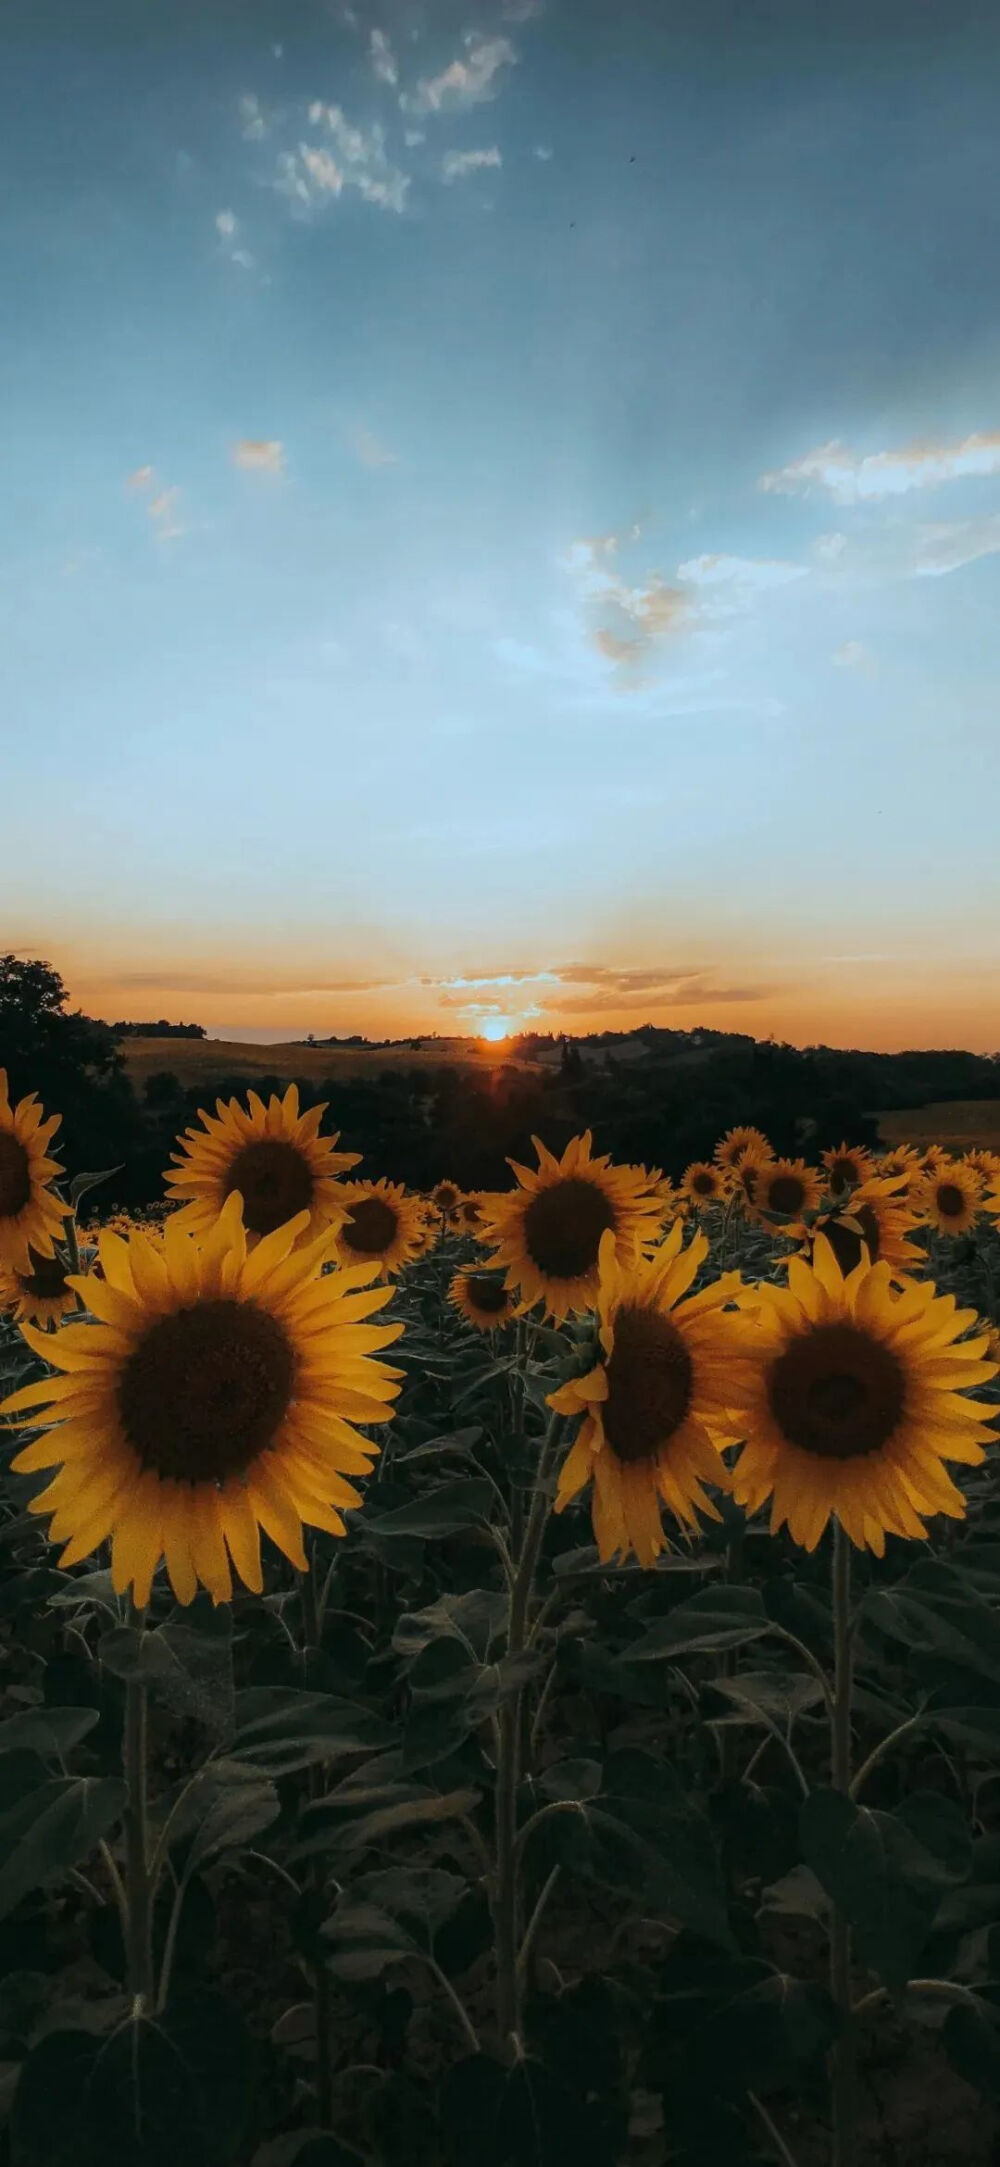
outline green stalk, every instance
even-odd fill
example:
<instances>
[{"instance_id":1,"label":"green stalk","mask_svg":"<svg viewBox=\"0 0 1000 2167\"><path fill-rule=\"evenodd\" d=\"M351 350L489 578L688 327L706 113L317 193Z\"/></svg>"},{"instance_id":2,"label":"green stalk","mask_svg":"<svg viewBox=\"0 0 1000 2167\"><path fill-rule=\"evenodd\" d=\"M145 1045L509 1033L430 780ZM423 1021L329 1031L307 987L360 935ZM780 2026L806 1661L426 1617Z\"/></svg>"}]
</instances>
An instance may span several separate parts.
<instances>
[{"instance_id":1,"label":"green stalk","mask_svg":"<svg viewBox=\"0 0 1000 2167\"><path fill-rule=\"evenodd\" d=\"M316 2096L320 2127L329 2133L333 2127L333 2074L330 2048L332 2015L330 1981L325 1965L320 1960L313 1965L314 2020L316 2039ZM319 1650L322 1630L322 1611L317 1582L317 1548L315 1535L306 1537L308 1566L301 1578L304 1648L306 1659L310 1650ZM325 1895L325 1875L321 1858L317 1855L312 1863L312 1878L318 1918ZM313 1763L308 1770L309 1795L312 1801L323 1795L323 1776L321 1767Z\"/></svg>"},{"instance_id":2,"label":"green stalk","mask_svg":"<svg viewBox=\"0 0 1000 2167\"><path fill-rule=\"evenodd\" d=\"M521 1938L521 1914L517 1851L517 1794L522 1768L522 1693L517 1691L506 1698L499 1713L495 1813L496 1874L494 1908L497 2028L504 2051L520 2051L522 1981L518 1961ZM547 1476L561 1428L561 1417L553 1415L541 1449L529 1515L510 1593L507 1642L508 1655L519 1655L526 1646L529 1608L550 1504Z\"/></svg>"},{"instance_id":3,"label":"green stalk","mask_svg":"<svg viewBox=\"0 0 1000 2167\"><path fill-rule=\"evenodd\" d=\"M831 1938L831 1991L843 2029L831 2052L833 2142L831 2167L854 2167L855 2073L855 2035L851 2001L850 1958L850 1929L838 1906L834 1905ZM831 1718L831 1769L833 1786L849 1798L851 1792L851 1711L853 1672L853 1643L851 1625L851 1544L838 1519L834 1519L833 1550L834 1697Z\"/></svg>"},{"instance_id":4,"label":"green stalk","mask_svg":"<svg viewBox=\"0 0 1000 2167\"><path fill-rule=\"evenodd\" d=\"M154 1978L152 1944L152 1877L149 1870L148 1813L147 1685L140 1673L126 1680L123 1757L126 1797L124 1816L126 1919L126 1982L134 2019L151 2013L154 2005ZM130 1620L138 1630L141 1653L145 1614L130 1603Z\"/></svg>"}]
</instances>

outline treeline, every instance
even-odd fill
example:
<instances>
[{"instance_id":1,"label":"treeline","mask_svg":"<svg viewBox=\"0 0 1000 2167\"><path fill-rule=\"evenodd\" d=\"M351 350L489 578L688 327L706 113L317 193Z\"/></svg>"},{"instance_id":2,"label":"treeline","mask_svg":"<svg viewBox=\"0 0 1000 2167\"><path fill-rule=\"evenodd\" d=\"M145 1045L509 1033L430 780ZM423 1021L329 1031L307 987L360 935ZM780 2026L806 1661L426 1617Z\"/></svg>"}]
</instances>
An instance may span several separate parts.
<instances>
[{"instance_id":1,"label":"treeline","mask_svg":"<svg viewBox=\"0 0 1000 2167\"><path fill-rule=\"evenodd\" d=\"M198 1024L172 1023L165 1018L154 1021L137 1022L119 1021L108 1026L116 1039L128 1036L141 1037L191 1039L205 1039L206 1029Z\"/></svg>"},{"instance_id":2,"label":"treeline","mask_svg":"<svg viewBox=\"0 0 1000 2167\"><path fill-rule=\"evenodd\" d=\"M509 1181L508 1157L530 1161L533 1133L558 1150L581 1128L592 1128L597 1149L624 1161L649 1163L676 1177L691 1159L710 1155L718 1138L735 1123L752 1122L764 1129L779 1153L813 1155L845 1138L874 1144L879 1111L938 1100L1000 1097L1000 1060L957 1050L890 1054L752 1041L742 1034L671 1033L653 1035L647 1059L616 1062L613 1043L606 1045L601 1065L566 1060L537 1072L511 1066L472 1071L447 1064L298 1082L303 1109L327 1101L324 1129L339 1131L347 1147L362 1153L362 1174L381 1174L426 1189L445 1173L468 1189L500 1187ZM36 1090L47 1109L64 1116L56 1147L68 1173L117 1169L100 1195L101 1208L142 1205L161 1198L163 1174L177 1137L218 1096L244 1098L250 1079L238 1072L216 1083L185 1087L165 1064L136 1094L111 1027L66 1010L65 987L48 965L0 956L0 1065L8 1070L13 1093ZM257 1075L251 1081L261 1095L284 1090L287 1077Z\"/></svg>"}]
</instances>

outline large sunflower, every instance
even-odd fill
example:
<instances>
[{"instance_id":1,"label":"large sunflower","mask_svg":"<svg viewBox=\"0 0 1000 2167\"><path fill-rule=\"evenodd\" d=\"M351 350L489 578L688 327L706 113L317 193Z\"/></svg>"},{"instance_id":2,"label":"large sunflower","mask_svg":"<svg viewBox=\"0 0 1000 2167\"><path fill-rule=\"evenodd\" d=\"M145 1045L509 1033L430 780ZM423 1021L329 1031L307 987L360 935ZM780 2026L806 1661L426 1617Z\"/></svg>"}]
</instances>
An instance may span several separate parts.
<instances>
[{"instance_id":1,"label":"large sunflower","mask_svg":"<svg viewBox=\"0 0 1000 2167\"><path fill-rule=\"evenodd\" d=\"M964 1153L964 1163L981 1176L984 1182L993 1184L1000 1180L1000 1154L986 1148L976 1147Z\"/></svg>"},{"instance_id":2,"label":"large sunflower","mask_svg":"<svg viewBox=\"0 0 1000 2167\"><path fill-rule=\"evenodd\" d=\"M838 1147L832 1147L822 1152L821 1157L828 1176L828 1186L833 1194L837 1195L849 1189L856 1189L874 1170L872 1155L862 1147L851 1147L845 1141Z\"/></svg>"},{"instance_id":3,"label":"large sunflower","mask_svg":"<svg viewBox=\"0 0 1000 2167\"><path fill-rule=\"evenodd\" d=\"M250 1090L245 1108L237 1099L216 1102L216 1117L201 1111L202 1130L189 1127L165 1180L182 1208L176 1216L188 1231L209 1232L230 1195L238 1191L243 1200L243 1222L251 1243L305 1212L303 1240L311 1240L342 1217L343 1191L336 1177L358 1163L359 1154L336 1151L337 1136L321 1137L318 1133L326 1104L300 1115L297 1087L290 1084L282 1100L272 1094L267 1106Z\"/></svg>"},{"instance_id":4,"label":"large sunflower","mask_svg":"<svg viewBox=\"0 0 1000 2167\"><path fill-rule=\"evenodd\" d=\"M973 1227L982 1205L982 1177L963 1160L944 1162L914 1185L910 1195L914 1212L943 1235L956 1236L964 1234Z\"/></svg>"},{"instance_id":5,"label":"large sunflower","mask_svg":"<svg viewBox=\"0 0 1000 2167\"><path fill-rule=\"evenodd\" d=\"M383 1280L396 1275L412 1260L428 1248L425 1208L420 1197L408 1196L402 1184L393 1183L383 1177L376 1181L360 1180L342 1185L345 1217L336 1234L335 1253L344 1265L367 1263L377 1267Z\"/></svg>"},{"instance_id":6,"label":"large sunflower","mask_svg":"<svg viewBox=\"0 0 1000 2167\"><path fill-rule=\"evenodd\" d=\"M763 1132L752 1126L738 1126L729 1130L717 1144L714 1153L715 1162L726 1171L735 1170L748 1155L760 1154L765 1159L772 1156L771 1147Z\"/></svg>"},{"instance_id":7,"label":"large sunflower","mask_svg":"<svg viewBox=\"0 0 1000 2167\"><path fill-rule=\"evenodd\" d=\"M921 1169L920 1155L913 1146L901 1144L880 1155L874 1163L873 1171L880 1178L893 1178L904 1175L908 1181L919 1176Z\"/></svg>"},{"instance_id":8,"label":"large sunflower","mask_svg":"<svg viewBox=\"0 0 1000 2167\"><path fill-rule=\"evenodd\" d=\"M80 1304L76 1291L70 1283L68 1261L59 1251L51 1257L42 1257L32 1247L29 1251L29 1269L24 1273L0 1262L0 1309L8 1313L16 1324L30 1323L42 1327L60 1323L63 1318L80 1312Z\"/></svg>"},{"instance_id":9,"label":"large sunflower","mask_svg":"<svg viewBox=\"0 0 1000 2167\"><path fill-rule=\"evenodd\" d=\"M34 1092L11 1106L6 1071L0 1067L0 1262L26 1273L30 1270L30 1249L40 1257L51 1258L69 1208L52 1190L50 1184L63 1168L47 1155L47 1147L62 1118L58 1114L45 1120Z\"/></svg>"},{"instance_id":10,"label":"large sunflower","mask_svg":"<svg viewBox=\"0 0 1000 2167\"><path fill-rule=\"evenodd\" d=\"M753 1201L755 1216L786 1218L795 1218L804 1211L817 1209L821 1201L822 1189L819 1174L802 1159L778 1158L770 1161L760 1172L755 1184Z\"/></svg>"},{"instance_id":11,"label":"large sunflower","mask_svg":"<svg viewBox=\"0 0 1000 2167\"><path fill-rule=\"evenodd\" d=\"M207 1237L192 1237L172 1218L161 1254L139 1233L126 1242L103 1233L99 1241L103 1276L78 1277L74 1285L98 1322L66 1325L54 1338L24 1327L27 1340L58 1372L13 1393L0 1410L36 1422L42 1406L52 1427L17 1455L17 1471L59 1470L29 1509L53 1515L49 1537L64 1544L59 1564L75 1564L111 1536L113 1585L120 1594L132 1585L137 1605L146 1605L161 1555L178 1602L189 1603L202 1582L217 1603L231 1598L230 1559L248 1588L262 1590L258 1529L262 1527L297 1568L306 1569L302 1523L344 1534L343 1509L361 1501L348 1476L367 1474L379 1447L353 1427L387 1420L401 1374L371 1356L398 1337L401 1325L373 1326L366 1321L390 1296L370 1286L371 1269L321 1273L332 1243L328 1232L302 1247L309 1220L304 1211L248 1250L235 1194Z\"/></svg>"},{"instance_id":12,"label":"large sunflower","mask_svg":"<svg viewBox=\"0 0 1000 2167\"><path fill-rule=\"evenodd\" d=\"M733 1496L751 1512L770 1500L772 1533L786 1522L795 1542L814 1550L832 1514L856 1545L884 1554L886 1533L923 1538L927 1531L921 1515L964 1516L966 1501L945 1470L947 1459L977 1465L996 1434L990 1426L996 1408L964 1397L965 1387L982 1385L997 1373L997 1364L983 1359L988 1336L960 1337L977 1318L926 1282L908 1281L901 1292L891 1290L889 1265L861 1263L844 1278L825 1236L819 1235L811 1266L796 1256L788 1261L788 1289L762 1283L752 1327L759 1348L742 1417L743 1448L733 1471Z\"/></svg>"},{"instance_id":13,"label":"large sunflower","mask_svg":"<svg viewBox=\"0 0 1000 2167\"><path fill-rule=\"evenodd\" d=\"M681 1182L681 1194L696 1207L721 1201L725 1193L726 1183L721 1167L705 1161L694 1161L685 1168Z\"/></svg>"},{"instance_id":14,"label":"large sunflower","mask_svg":"<svg viewBox=\"0 0 1000 2167\"><path fill-rule=\"evenodd\" d=\"M718 1446L738 1434L727 1412L746 1360L744 1321L724 1308L740 1294L740 1274L729 1272L694 1296L683 1299L708 1251L707 1238L699 1231L683 1250L683 1226L678 1220L653 1258L618 1265L613 1234L601 1237L598 1306L600 1356L593 1369L550 1394L548 1403L557 1413L584 1418L560 1474L554 1510L560 1512L593 1479L592 1522L601 1562L634 1554L643 1566L652 1566L667 1542L660 1510L665 1503L682 1526L697 1528L699 1511L718 1519L720 1514L702 1485L729 1488L729 1476Z\"/></svg>"},{"instance_id":15,"label":"large sunflower","mask_svg":"<svg viewBox=\"0 0 1000 2167\"><path fill-rule=\"evenodd\" d=\"M620 1262L630 1261L656 1237L663 1209L653 1177L643 1167L613 1165L608 1156L592 1157L590 1131L570 1141L559 1160L535 1137L531 1138L540 1161L537 1172L510 1160L518 1185L511 1191L485 1199L483 1237L505 1269L508 1288L518 1289L527 1307L542 1299L549 1314L557 1320L592 1307L597 1294L599 1250L602 1234L611 1231Z\"/></svg>"},{"instance_id":16,"label":"large sunflower","mask_svg":"<svg viewBox=\"0 0 1000 2167\"><path fill-rule=\"evenodd\" d=\"M923 1268L927 1255L907 1238L919 1222L907 1196L906 1177L884 1178L873 1175L860 1184L845 1200L839 1212L811 1229L801 1225L783 1228L783 1233L799 1235L807 1255L819 1231L828 1241L844 1276L862 1260L863 1245L867 1250L869 1263L883 1262L889 1265L893 1276Z\"/></svg>"},{"instance_id":17,"label":"large sunflower","mask_svg":"<svg viewBox=\"0 0 1000 2167\"><path fill-rule=\"evenodd\" d=\"M752 1144L747 1147L738 1161L731 1165L726 1175L726 1196L738 1199L746 1211L752 1206L761 1174L775 1163L768 1145Z\"/></svg>"},{"instance_id":18,"label":"large sunflower","mask_svg":"<svg viewBox=\"0 0 1000 2167\"><path fill-rule=\"evenodd\" d=\"M498 1273L472 1267L460 1271L453 1277L449 1291L450 1300L467 1322L482 1332L490 1332L506 1325L517 1313L518 1306L513 1295Z\"/></svg>"}]
</instances>

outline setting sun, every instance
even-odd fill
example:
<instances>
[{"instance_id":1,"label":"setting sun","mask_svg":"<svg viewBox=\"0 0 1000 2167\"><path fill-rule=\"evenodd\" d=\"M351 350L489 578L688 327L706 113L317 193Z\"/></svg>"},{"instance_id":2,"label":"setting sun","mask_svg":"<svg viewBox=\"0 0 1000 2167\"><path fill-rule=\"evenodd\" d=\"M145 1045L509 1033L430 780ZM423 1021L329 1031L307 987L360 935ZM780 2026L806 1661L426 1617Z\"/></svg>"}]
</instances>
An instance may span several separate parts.
<instances>
[{"instance_id":1,"label":"setting sun","mask_svg":"<svg viewBox=\"0 0 1000 2167\"><path fill-rule=\"evenodd\" d=\"M493 1043L502 1041L510 1036L513 1028L513 1020L510 1016L497 1015L487 1019L482 1025L479 1036L484 1040Z\"/></svg>"}]
</instances>

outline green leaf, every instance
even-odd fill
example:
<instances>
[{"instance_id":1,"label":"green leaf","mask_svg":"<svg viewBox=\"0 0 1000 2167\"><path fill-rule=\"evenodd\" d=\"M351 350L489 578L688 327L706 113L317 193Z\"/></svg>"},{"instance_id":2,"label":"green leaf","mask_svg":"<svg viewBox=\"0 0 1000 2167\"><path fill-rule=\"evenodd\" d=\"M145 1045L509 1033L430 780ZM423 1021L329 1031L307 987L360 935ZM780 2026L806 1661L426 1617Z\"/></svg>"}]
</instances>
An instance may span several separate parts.
<instances>
[{"instance_id":1,"label":"green leaf","mask_svg":"<svg viewBox=\"0 0 1000 2167\"><path fill-rule=\"evenodd\" d=\"M764 1636L771 1628L760 1593L755 1588L720 1586L701 1591L678 1604L643 1637L628 1648L629 1662L672 1658L681 1654L739 1647Z\"/></svg>"},{"instance_id":2,"label":"green leaf","mask_svg":"<svg viewBox=\"0 0 1000 2167\"><path fill-rule=\"evenodd\" d=\"M315 1804L304 1809L300 1817L301 1836L290 1855L296 1860L321 1852L336 1856L372 1847L403 1828L432 1826L474 1812L482 1794L471 1788L455 1789L442 1793L425 1786L399 1780L358 1785L348 1780Z\"/></svg>"},{"instance_id":3,"label":"green leaf","mask_svg":"<svg viewBox=\"0 0 1000 2167\"><path fill-rule=\"evenodd\" d=\"M328 1763L358 1754L376 1752L395 1743L396 1734L383 1718L366 1707L328 1695L280 1687L246 1688L236 1696L236 1729L228 1749L228 1757L250 1763L272 1776L282 1776L315 1763Z\"/></svg>"},{"instance_id":4,"label":"green leaf","mask_svg":"<svg viewBox=\"0 0 1000 2167\"><path fill-rule=\"evenodd\" d=\"M258 1834L278 1818L281 1803L275 1784L246 1767L232 1761L210 1764L194 1778L192 1809L197 1815L193 1840L185 1862L185 1872L189 1874L223 1851L235 1850L252 1843Z\"/></svg>"},{"instance_id":5,"label":"green leaf","mask_svg":"<svg viewBox=\"0 0 1000 2167\"><path fill-rule=\"evenodd\" d=\"M104 1667L123 1680L143 1678L155 1695L178 1715L195 1719L215 1735L225 1735L233 1721L232 1626L230 1607L224 1604L217 1613L202 1611L198 1626L172 1618L159 1628L142 1630L129 1626L115 1627L98 1641L98 1656Z\"/></svg>"},{"instance_id":6,"label":"green leaf","mask_svg":"<svg viewBox=\"0 0 1000 2167\"><path fill-rule=\"evenodd\" d=\"M410 1661L429 1645L445 1638L453 1638L466 1644L479 1661L485 1661L494 1640L504 1631L509 1600L502 1591L474 1589L464 1593L442 1595L433 1603L418 1611L402 1613L393 1632L392 1646L401 1657Z\"/></svg>"},{"instance_id":7,"label":"green leaf","mask_svg":"<svg viewBox=\"0 0 1000 2167\"><path fill-rule=\"evenodd\" d=\"M857 1805L837 1791L817 1788L803 1804L799 1822L805 1860L854 1930L856 1954L897 1991L907 1982L933 1923L943 1889L961 1873L962 1843L947 1801L907 1802L908 1813L888 1814Z\"/></svg>"},{"instance_id":8,"label":"green leaf","mask_svg":"<svg viewBox=\"0 0 1000 2167\"><path fill-rule=\"evenodd\" d=\"M607 1757L599 1792L573 1801L579 1810L549 1820L540 1827L539 1836L570 1871L616 1889L626 1891L724 1948L732 1943L717 1854L709 1822L688 1797L673 1766L630 1747Z\"/></svg>"},{"instance_id":9,"label":"green leaf","mask_svg":"<svg viewBox=\"0 0 1000 2167\"><path fill-rule=\"evenodd\" d=\"M378 1516L366 1516L363 1531L381 1542L404 1538L439 1539L489 1522L496 1501L491 1484L485 1478L457 1478L442 1484L426 1496Z\"/></svg>"},{"instance_id":10,"label":"green leaf","mask_svg":"<svg viewBox=\"0 0 1000 2167\"><path fill-rule=\"evenodd\" d=\"M803 1712L822 1704L823 1694L819 1680L810 1672L789 1671L744 1672L731 1679L720 1677L712 1681L710 1690L730 1700L744 1720L775 1723L785 1732ZM731 1716L720 1719L731 1722L740 1718Z\"/></svg>"},{"instance_id":11,"label":"green leaf","mask_svg":"<svg viewBox=\"0 0 1000 2167\"><path fill-rule=\"evenodd\" d=\"M25 1710L0 1722L0 1754L15 1748L28 1749L47 1759L63 1758L90 1732L100 1719L100 1713L97 1709L69 1707L42 1707Z\"/></svg>"},{"instance_id":12,"label":"green leaf","mask_svg":"<svg viewBox=\"0 0 1000 2167\"><path fill-rule=\"evenodd\" d=\"M177 1998L155 2019L128 2020L105 2042L84 2031L52 2032L32 2051L22 2069L10 2123L11 2167L145 2167L227 2167L242 2146L253 2089L255 2054L240 2017L229 2001L198 1990Z\"/></svg>"},{"instance_id":13,"label":"green leaf","mask_svg":"<svg viewBox=\"0 0 1000 2167\"><path fill-rule=\"evenodd\" d=\"M988 2099L1000 2102L1000 2009L995 1998L988 2000L981 1994L972 1999L956 2004L949 2009L943 2029L943 2042L950 2061L960 2076Z\"/></svg>"},{"instance_id":14,"label":"green leaf","mask_svg":"<svg viewBox=\"0 0 1000 2167\"><path fill-rule=\"evenodd\" d=\"M467 1897L469 1887L464 1878L436 1868L399 1867L358 1877L347 1900L342 1900L321 1931L329 1952L325 1964L339 1978L356 1980L380 1977L386 1969L407 1956L434 1956L437 1937Z\"/></svg>"},{"instance_id":15,"label":"green leaf","mask_svg":"<svg viewBox=\"0 0 1000 2167\"><path fill-rule=\"evenodd\" d=\"M125 1785L118 1779L68 1777L51 1780L30 1790L18 1804L7 1809L0 1821L0 1918L4 1917L32 1890L65 1873L89 1856L104 1833L119 1819L125 1800Z\"/></svg>"},{"instance_id":16,"label":"green leaf","mask_svg":"<svg viewBox=\"0 0 1000 2167\"><path fill-rule=\"evenodd\" d=\"M106 1182L115 1174L123 1170L123 1163L114 1167L97 1172L82 1172L74 1177L69 1184L69 1198L74 1210L83 1196L98 1186Z\"/></svg>"},{"instance_id":17,"label":"green leaf","mask_svg":"<svg viewBox=\"0 0 1000 2167\"><path fill-rule=\"evenodd\" d=\"M399 1466L419 1464L427 1460L436 1460L446 1453L466 1458L475 1448L483 1437L482 1425L475 1425L430 1439L402 1454L398 1455L394 1464Z\"/></svg>"},{"instance_id":18,"label":"green leaf","mask_svg":"<svg viewBox=\"0 0 1000 2167\"><path fill-rule=\"evenodd\" d=\"M442 2091L441 2120L449 2167L466 2167L474 2158L478 2167L568 2167L616 2167L621 2156L619 2131L594 2115L583 2096L581 2084L567 2084L544 2062L532 2055L520 2057L509 2067L484 2054L458 2061L447 2073Z\"/></svg>"}]
</instances>

